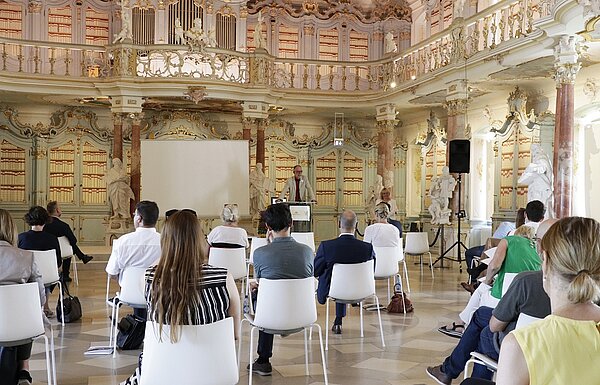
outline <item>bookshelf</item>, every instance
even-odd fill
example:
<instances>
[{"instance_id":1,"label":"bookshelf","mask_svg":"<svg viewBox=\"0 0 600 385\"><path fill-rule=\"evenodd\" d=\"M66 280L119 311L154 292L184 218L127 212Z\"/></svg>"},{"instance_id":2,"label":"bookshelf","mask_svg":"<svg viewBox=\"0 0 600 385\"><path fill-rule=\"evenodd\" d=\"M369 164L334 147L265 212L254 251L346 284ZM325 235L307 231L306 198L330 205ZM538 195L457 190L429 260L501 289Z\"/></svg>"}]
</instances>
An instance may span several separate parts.
<instances>
[{"instance_id":1,"label":"bookshelf","mask_svg":"<svg viewBox=\"0 0 600 385\"><path fill-rule=\"evenodd\" d=\"M25 185L26 152L25 149L14 145L3 139L0 149L0 202L7 203L22 203L26 202Z\"/></svg>"},{"instance_id":2,"label":"bookshelf","mask_svg":"<svg viewBox=\"0 0 600 385\"><path fill-rule=\"evenodd\" d=\"M108 155L107 151L97 148L90 143L86 141L83 146L82 156L81 189L81 204L86 205L103 205L107 203L107 198L106 183L104 179L106 172L108 159Z\"/></svg>"},{"instance_id":3,"label":"bookshelf","mask_svg":"<svg viewBox=\"0 0 600 385\"><path fill-rule=\"evenodd\" d=\"M279 57L284 58L298 58L298 45L299 35L298 28L296 27L287 26L283 24L279 26L279 41L278 45Z\"/></svg>"},{"instance_id":4,"label":"bookshelf","mask_svg":"<svg viewBox=\"0 0 600 385\"><path fill-rule=\"evenodd\" d=\"M22 6L3 2L0 2L0 36L9 38L20 39L22 38L22 21L23 17Z\"/></svg>"},{"instance_id":5,"label":"bookshelf","mask_svg":"<svg viewBox=\"0 0 600 385\"><path fill-rule=\"evenodd\" d=\"M280 148L274 148L275 170L275 191L280 192L283 190L286 180L290 178L293 174L292 169L297 163L298 165L298 160L296 156L287 153Z\"/></svg>"},{"instance_id":6,"label":"bookshelf","mask_svg":"<svg viewBox=\"0 0 600 385\"><path fill-rule=\"evenodd\" d=\"M366 61L369 59L368 48L368 40L369 36L367 33L359 32L354 30L350 30L349 53L349 61Z\"/></svg>"},{"instance_id":7,"label":"bookshelf","mask_svg":"<svg viewBox=\"0 0 600 385\"><path fill-rule=\"evenodd\" d=\"M360 206L364 206L363 192L364 186L364 160L355 156L348 152L345 152L343 158L344 167L343 190L343 207L347 207L352 206L356 207Z\"/></svg>"},{"instance_id":8,"label":"bookshelf","mask_svg":"<svg viewBox=\"0 0 600 385\"><path fill-rule=\"evenodd\" d=\"M98 12L91 8L87 8L85 14L86 21L85 26L85 43L89 45L109 45L109 17L107 13Z\"/></svg>"},{"instance_id":9,"label":"bookshelf","mask_svg":"<svg viewBox=\"0 0 600 385\"><path fill-rule=\"evenodd\" d=\"M62 203L71 204L75 204L75 162L76 146L72 140L58 147L50 148L49 153L49 165L48 200L55 200Z\"/></svg>"},{"instance_id":10,"label":"bookshelf","mask_svg":"<svg viewBox=\"0 0 600 385\"><path fill-rule=\"evenodd\" d=\"M320 208L321 206L328 207L336 207L336 201L337 161L336 153L333 151L322 157L317 158L315 163L316 171L316 178L315 189L316 199Z\"/></svg>"},{"instance_id":11,"label":"bookshelf","mask_svg":"<svg viewBox=\"0 0 600 385\"><path fill-rule=\"evenodd\" d=\"M67 5L67 6L60 8L48 8L48 40L52 42L72 43L72 16L71 7Z\"/></svg>"},{"instance_id":12,"label":"bookshelf","mask_svg":"<svg viewBox=\"0 0 600 385\"><path fill-rule=\"evenodd\" d=\"M319 31L319 40L318 44L319 52L318 60L330 60L337 61L339 54L339 37L337 29L323 29Z\"/></svg>"}]
</instances>

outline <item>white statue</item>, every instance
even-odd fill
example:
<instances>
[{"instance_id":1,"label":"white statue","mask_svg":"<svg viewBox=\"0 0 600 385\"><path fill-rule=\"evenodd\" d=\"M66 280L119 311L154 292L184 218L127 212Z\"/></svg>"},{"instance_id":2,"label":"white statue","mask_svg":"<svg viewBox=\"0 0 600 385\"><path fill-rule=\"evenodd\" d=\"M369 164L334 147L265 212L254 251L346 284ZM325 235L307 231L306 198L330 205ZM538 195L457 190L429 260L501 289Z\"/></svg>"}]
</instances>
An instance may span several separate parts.
<instances>
[{"instance_id":1,"label":"white statue","mask_svg":"<svg viewBox=\"0 0 600 385\"><path fill-rule=\"evenodd\" d=\"M262 15L262 11L259 11L258 16L257 24L256 25L253 34L255 49L265 49L266 47L266 42L262 34L262 32L264 24L264 19Z\"/></svg>"},{"instance_id":2,"label":"white statue","mask_svg":"<svg viewBox=\"0 0 600 385\"><path fill-rule=\"evenodd\" d=\"M130 218L130 200L136 199L130 185L130 178L128 176L121 160L117 158L112 160L113 165L112 168L108 171L105 177L105 180L107 184L107 192L109 200L111 204L113 213L112 218Z\"/></svg>"},{"instance_id":3,"label":"white statue","mask_svg":"<svg viewBox=\"0 0 600 385\"><path fill-rule=\"evenodd\" d=\"M394 36L392 32L390 31L385 35L384 48L384 52L385 54L398 52L397 51L398 47L394 40Z\"/></svg>"},{"instance_id":4,"label":"white statue","mask_svg":"<svg viewBox=\"0 0 600 385\"><path fill-rule=\"evenodd\" d=\"M380 198L381 192L384 188L383 183L383 179L381 175L377 175L376 178L375 184L369 187L369 190L365 204L365 212L367 216L367 220L370 221L375 219L375 207L378 202Z\"/></svg>"},{"instance_id":5,"label":"white statue","mask_svg":"<svg viewBox=\"0 0 600 385\"><path fill-rule=\"evenodd\" d=\"M448 207L449 198L451 198L457 183L455 178L450 174L447 166L444 166L441 175L433 179L430 189L429 194L431 198L431 204L428 209L432 217L431 224L450 224L449 217L452 211Z\"/></svg>"},{"instance_id":6,"label":"white statue","mask_svg":"<svg viewBox=\"0 0 600 385\"><path fill-rule=\"evenodd\" d=\"M540 145L535 143L531 145L531 162L526 168L521 176L518 180L518 184L524 184L528 185L528 202L535 200L541 201L546 208L546 215L549 219L554 217L553 208L553 175L552 162Z\"/></svg>"},{"instance_id":7,"label":"white statue","mask_svg":"<svg viewBox=\"0 0 600 385\"><path fill-rule=\"evenodd\" d=\"M463 13L465 4L465 0L454 0L453 7L453 19L464 18Z\"/></svg>"},{"instance_id":8,"label":"white statue","mask_svg":"<svg viewBox=\"0 0 600 385\"><path fill-rule=\"evenodd\" d=\"M186 31L184 35L187 39L187 40L191 45L198 46L202 47L207 46L208 38L207 34L203 31L202 26L202 19L197 17L194 21L194 26Z\"/></svg>"},{"instance_id":9,"label":"white statue","mask_svg":"<svg viewBox=\"0 0 600 385\"><path fill-rule=\"evenodd\" d=\"M121 18L122 24L120 33L114 35L113 45L120 42L132 41L133 37L132 33L131 22L130 9L123 7L121 11Z\"/></svg>"},{"instance_id":10,"label":"white statue","mask_svg":"<svg viewBox=\"0 0 600 385\"><path fill-rule=\"evenodd\" d=\"M250 192L250 213L252 217L258 217L261 211L266 210L265 196L269 196L274 193L275 187L273 181L266 177L266 176L262 170L262 164L257 162L256 168L249 174Z\"/></svg>"},{"instance_id":11,"label":"white statue","mask_svg":"<svg viewBox=\"0 0 600 385\"><path fill-rule=\"evenodd\" d=\"M179 18L175 18L175 25L174 29L175 35L174 43L177 44L185 44L184 30L182 26L181 22Z\"/></svg>"}]
</instances>

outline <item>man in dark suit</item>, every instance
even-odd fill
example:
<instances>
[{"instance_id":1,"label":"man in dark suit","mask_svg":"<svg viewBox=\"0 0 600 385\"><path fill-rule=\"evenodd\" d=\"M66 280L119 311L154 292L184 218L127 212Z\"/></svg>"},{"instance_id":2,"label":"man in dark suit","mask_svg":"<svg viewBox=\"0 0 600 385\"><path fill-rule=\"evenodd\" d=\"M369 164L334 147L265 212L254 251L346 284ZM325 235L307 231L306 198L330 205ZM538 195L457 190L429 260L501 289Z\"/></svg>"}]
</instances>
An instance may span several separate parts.
<instances>
[{"instance_id":1,"label":"man in dark suit","mask_svg":"<svg viewBox=\"0 0 600 385\"><path fill-rule=\"evenodd\" d=\"M373 248L371 244L361 241L355 238L355 231L357 223L357 216L352 210L345 210L340 217L340 234L338 238L331 240L321 242L314 261L314 275L318 278L319 282L317 290L317 297L320 304L325 304L329 291L333 266L335 263L346 264L362 263L374 258ZM342 334L342 319L346 314L346 304L336 303L336 317L332 329L335 334Z\"/></svg>"},{"instance_id":2,"label":"man in dark suit","mask_svg":"<svg viewBox=\"0 0 600 385\"><path fill-rule=\"evenodd\" d=\"M56 201L52 201L47 204L47 210L51 217L51 221L44 226L44 231L54 235L57 237L66 236L73 249L74 254L86 265L93 257L84 254L77 245L77 240L72 230L68 224L59 219L62 213L61 209ZM70 270L71 258L63 260L62 267L63 275L62 277L65 282L69 282L73 279L70 278Z\"/></svg>"}]
</instances>

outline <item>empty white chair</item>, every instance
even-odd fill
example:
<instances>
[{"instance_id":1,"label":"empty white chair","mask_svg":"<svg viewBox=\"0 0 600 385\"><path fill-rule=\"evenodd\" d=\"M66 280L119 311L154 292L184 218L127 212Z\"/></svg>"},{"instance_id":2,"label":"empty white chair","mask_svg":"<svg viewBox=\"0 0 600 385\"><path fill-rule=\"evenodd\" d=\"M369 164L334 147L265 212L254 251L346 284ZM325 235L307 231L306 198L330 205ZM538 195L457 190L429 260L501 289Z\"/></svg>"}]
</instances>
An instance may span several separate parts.
<instances>
[{"instance_id":1,"label":"empty white chair","mask_svg":"<svg viewBox=\"0 0 600 385\"><path fill-rule=\"evenodd\" d=\"M432 256L429 250L428 235L424 232L407 232L406 235L406 244L404 248L404 255L419 255L419 261L421 274L423 273L422 260L423 254L429 254L430 267L432 276L432 278L434 277Z\"/></svg>"},{"instance_id":2,"label":"empty white chair","mask_svg":"<svg viewBox=\"0 0 600 385\"><path fill-rule=\"evenodd\" d=\"M61 309L63 309L63 290L58 271L58 267L56 257L56 250L46 250L44 251L32 251L34 254L34 260L40 272L45 287L48 287L58 283L59 289L59 300ZM64 326L64 317L62 317L61 322Z\"/></svg>"},{"instance_id":3,"label":"empty white chair","mask_svg":"<svg viewBox=\"0 0 600 385\"><path fill-rule=\"evenodd\" d=\"M375 257L376 259L374 276L376 280L383 279L387 279L387 298L390 298L390 279L399 273L398 263L400 250L400 247L374 247Z\"/></svg>"},{"instance_id":4,"label":"empty white chair","mask_svg":"<svg viewBox=\"0 0 600 385\"><path fill-rule=\"evenodd\" d=\"M213 266L226 268L230 274L232 274L233 278L237 280L246 278L246 252L245 248L220 248L210 247L208 264Z\"/></svg>"},{"instance_id":5,"label":"empty white chair","mask_svg":"<svg viewBox=\"0 0 600 385\"><path fill-rule=\"evenodd\" d=\"M114 324L114 328L111 328L112 332L109 337L109 341L112 342L113 350L113 356L116 356L116 343L117 337L120 307L124 305L136 308L145 309L147 305L144 293L145 291L145 279L144 279L146 268L132 267L128 267L123 270L120 277L120 281L121 289L113 299L112 319Z\"/></svg>"},{"instance_id":6,"label":"empty white chair","mask_svg":"<svg viewBox=\"0 0 600 385\"><path fill-rule=\"evenodd\" d=\"M73 268L74 272L74 276L76 285L78 286L78 275L76 259L74 256L74 252L72 247L67 237L66 236L58 237L59 244L61 252L61 257L63 260L71 258Z\"/></svg>"},{"instance_id":7,"label":"empty white chair","mask_svg":"<svg viewBox=\"0 0 600 385\"><path fill-rule=\"evenodd\" d=\"M25 283L27 284L4 285L0 285L0 346L14 346L23 345L37 338L43 338L45 343L45 348L47 372L47 383L56 385L56 375L53 336L51 331L49 338L45 335L42 314L42 305L40 302L39 288L37 283Z\"/></svg>"},{"instance_id":8,"label":"empty white chair","mask_svg":"<svg viewBox=\"0 0 600 385\"><path fill-rule=\"evenodd\" d=\"M292 232L291 235L297 242L304 244L308 246L309 246L312 250L314 254L316 249L315 247L314 234L313 232Z\"/></svg>"},{"instance_id":9,"label":"empty white chair","mask_svg":"<svg viewBox=\"0 0 600 385\"><path fill-rule=\"evenodd\" d=\"M246 315L246 319L251 325L249 355L250 368L249 375L249 384L252 384L253 375L252 370L253 362L252 357L254 353L253 344L254 333L258 329L273 334L282 334L286 335L304 330L304 339L306 375L309 375L308 360L308 343L307 328L316 327L318 331L325 384L328 384L327 372L322 337L322 333L320 325L316 323L317 315L315 296L315 281L313 277L302 279L289 279L273 280L261 278L257 299L256 312L254 316ZM241 334L240 336L240 350L241 348Z\"/></svg>"},{"instance_id":10,"label":"empty white chair","mask_svg":"<svg viewBox=\"0 0 600 385\"><path fill-rule=\"evenodd\" d=\"M326 325L329 325L329 305L330 299L344 304L355 303L359 303L360 313L360 323L361 337L364 337L363 326L363 310L362 303L366 298L374 297L376 304L381 336L382 346L385 347L384 337L378 298L375 291L374 268L374 260L370 260L362 263L348 264L334 264L332 272L331 282L328 296L326 304ZM326 350L328 350L328 333L329 329L327 326L326 331Z\"/></svg>"},{"instance_id":11,"label":"empty white chair","mask_svg":"<svg viewBox=\"0 0 600 385\"><path fill-rule=\"evenodd\" d=\"M188 385L233 385L238 383L239 373L236 357L233 318L230 317L210 324L202 325L182 325L180 337L176 343L170 342L170 326L164 324L160 340L158 324L149 320L146 324L142 362L141 385L163 385L167 384Z\"/></svg>"},{"instance_id":12,"label":"empty white chair","mask_svg":"<svg viewBox=\"0 0 600 385\"><path fill-rule=\"evenodd\" d=\"M404 252L403 244L403 240L401 237L399 245L400 252L399 250L399 262L402 262L405 279L407 288L407 292L409 293L411 292L409 279L408 272L405 255Z\"/></svg>"}]
</instances>

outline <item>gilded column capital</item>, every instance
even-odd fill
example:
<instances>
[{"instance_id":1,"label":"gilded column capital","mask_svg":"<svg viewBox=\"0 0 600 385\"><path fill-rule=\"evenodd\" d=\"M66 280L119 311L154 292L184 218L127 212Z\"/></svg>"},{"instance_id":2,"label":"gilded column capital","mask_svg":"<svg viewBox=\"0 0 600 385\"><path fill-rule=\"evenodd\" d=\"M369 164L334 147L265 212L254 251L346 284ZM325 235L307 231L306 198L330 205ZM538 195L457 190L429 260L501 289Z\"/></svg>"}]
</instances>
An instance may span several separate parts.
<instances>
[{"instance_id":1,"label":"gilded column capital","mask_svg":"<svg viewBox=\"0 0 600 385\"><path fill-rule=\"evenodd\" d=\"M581 64L579 61L581 54L580 36L562 35L554 50L555 64L554 62L555 73L554 77L558 88L562 84L574 84L576 76L581 68Z\"/></svg>"},{"instance_id":2,"label":"gilded column capital","mask_svg":"<svg viewBox=\"0 0 600 385\"><path fill-rule=\"evenodd\" d=\"M380 120L378 121L377 122L377 132L380 133L389 133L393 132L394 127L396 123L396 120Z\"/></svg>"},{"instance_id":3,"label":"gilded column capital","mask_svg":"<svg viewBox=\"0 0 600 385\"><path fill-rule=\"evenodd\" d=\"M444 107L447 111L447 115L450 116L462 115L466 114L469 100L467 99L451 99L453 100L448 100L444 103Z\"/></svg>"},{"instance_id":4,"label":"gilded column capital","mask_svg":"<svg viewBox=\"0 0 600 385\"><path fill-rule=\"evenodd\" d=\"M140 125L143 118L143 113L133 113L129 115L129 119L130 118L133 125Z\"/></svg>"},{"instance_id":5,"label":"gilded column capital","mask_svg":"<svg viewBox=\"0 0 600 385\"><path fill-rule=\"evenodd\" d=\"M112 115L113 120L113 124L116 125L122 125L123 123L123 115L120 113L116 113L115 111Z\"/></svg>"},{"instance_id":6,"label":"gilded column capital","mask_svg":"<svg viewBox=\"0 0 600 385\"><path fill-rule=\"evenodd\" d=\"M29 13L41 13L42 9L42 1L38 0L30 0L28 3L28 9Z\"/></svg>"}]
</instances>

